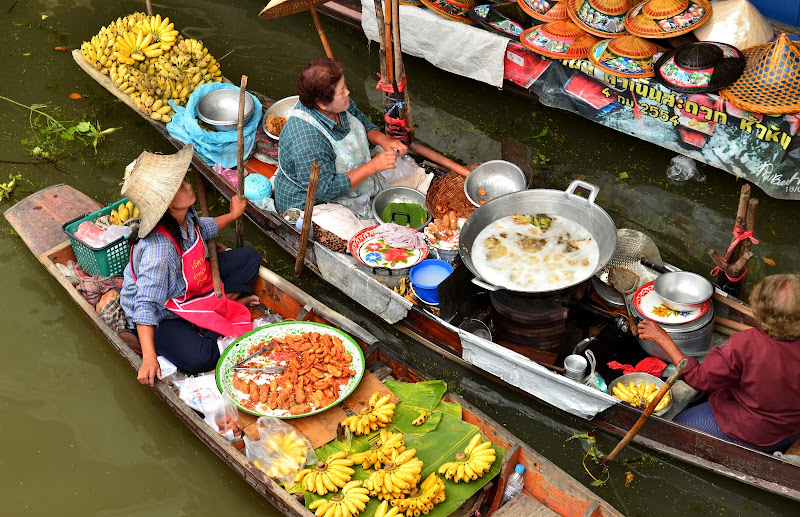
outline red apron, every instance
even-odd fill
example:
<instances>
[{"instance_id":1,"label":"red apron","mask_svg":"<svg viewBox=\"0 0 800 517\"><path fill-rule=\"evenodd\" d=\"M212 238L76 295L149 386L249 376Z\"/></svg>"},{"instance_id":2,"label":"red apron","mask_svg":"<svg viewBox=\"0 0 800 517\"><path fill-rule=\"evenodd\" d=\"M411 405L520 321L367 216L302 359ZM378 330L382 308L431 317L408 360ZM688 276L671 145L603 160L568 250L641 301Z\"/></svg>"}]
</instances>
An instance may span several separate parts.
<instances>
[{"instance_id":1,"label":"red apron","mask_svg":"<svg viewBox=\"0 0 800 517\"><path fill-rule=\"evenodd\" d=\"M218 298L214 295L210 263L205 257L205 248L200 231L196 228L196 241L185 253L165 228L159 224L154 230L168 238L175 245L182 260L182 274L187 287L186 292L182 297L169 299L164 306L178 316L201 328L213 331L225 336L240 336L253 329L249 310L243 305L228 298L224 295ZM132 279L136 281L135 272Z\"/></svg>"}]
</instances>

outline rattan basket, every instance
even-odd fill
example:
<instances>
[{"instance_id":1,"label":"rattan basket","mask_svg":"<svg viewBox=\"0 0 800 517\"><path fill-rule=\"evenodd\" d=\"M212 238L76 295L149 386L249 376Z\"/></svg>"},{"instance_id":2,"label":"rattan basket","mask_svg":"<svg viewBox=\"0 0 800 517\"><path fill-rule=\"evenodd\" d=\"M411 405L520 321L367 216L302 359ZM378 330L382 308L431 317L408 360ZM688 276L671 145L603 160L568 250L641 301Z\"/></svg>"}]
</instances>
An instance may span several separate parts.
<instances>
[{"instance_id":1,"label":"rattan basket","mask_svg":"<svg viewBox=\"0 0 800 517\"><path fill-rule=\"evenodd\" d=\"M428 190L426 197L426 205L429 213L436 218L440 218L450 211L454 211L457 217L468 217L477 208L467 199L464 189L465 178L457 173L451 171L446 173L434 181ZM470 170L474 169L479 163L466 167Z\"/></svg>"}]
</instances>

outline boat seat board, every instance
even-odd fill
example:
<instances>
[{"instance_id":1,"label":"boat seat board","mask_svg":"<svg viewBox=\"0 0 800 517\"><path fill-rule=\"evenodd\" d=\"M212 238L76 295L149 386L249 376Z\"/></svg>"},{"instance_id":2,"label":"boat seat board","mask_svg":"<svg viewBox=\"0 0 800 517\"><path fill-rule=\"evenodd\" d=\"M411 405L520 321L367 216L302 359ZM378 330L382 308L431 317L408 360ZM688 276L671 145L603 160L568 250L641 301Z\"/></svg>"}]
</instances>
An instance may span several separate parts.
<instances>
[{"instance_id":1,"label":"boat seat board","mask_svg":"<svg viewBox=\"0 0 800 517\"><path fill-rule=\"evenodd\" d=\"M59 184L42 190L18 202L4 213L5 218L9 221L31 251L37 256L44 252L49 250L68 239L62 230L63 224L85 214L94 212L102 207L98 202L67 185Z\"/></svg>"},{"instance_id":2,"label":"boat seat board","mask_svg":"<svg viewBox=\"0 0 800 517\"><path fill-rule=\"evenodd\" d=\"M494 517L551 517L559 515L546 506L523 493L513 498L509 501L496 512L494 513Z\"/></svg>"},{"instance_id":3,"label":"boat seat board","mask_svg":"<svg viewBox=\"0 0 800 517\"><path fill-rule=\"evenodd\" d=\"M796 455L800 456L800 439L799 439L793 443L785 453L786 454L792 455Z\"/></svg>"}]
</instances>

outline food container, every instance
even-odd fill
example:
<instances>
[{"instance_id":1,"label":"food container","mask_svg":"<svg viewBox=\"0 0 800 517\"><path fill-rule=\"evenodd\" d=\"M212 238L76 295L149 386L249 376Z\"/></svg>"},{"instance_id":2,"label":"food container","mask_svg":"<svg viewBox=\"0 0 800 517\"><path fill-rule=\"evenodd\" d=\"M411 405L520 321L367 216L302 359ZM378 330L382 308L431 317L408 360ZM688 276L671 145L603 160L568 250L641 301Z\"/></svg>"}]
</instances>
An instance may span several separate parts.
<instances>
[{"instance_id":1,"label":"food container","mask_svg":"<svg viewBox=\"0 0 800 517\"><path fill-rule=\"evenodd\" d=\"M224 88L209 92L200 99L196 106L197 117L217 131L230 131L237 130L239 105L240 88ZM244 125L253 114L255 105L252 94L245 95L244 116Z\"/></svg>"},{"instance_id":2,"label":"food container","mask_svg":"<svg viewBox=\"0 0 800 517\"><path fill-rule=\"evenodd\" d=\"M691 311L700 308L702 304L712 297L714 290L712 284L705 278L695 273L684 271L665 272L654 280L654 290L662 300L665 306L677 311Z\"/></svg>"},{"instance_id":3,"label":"food container","mask_svg":"<svg viewBox=\"0 0 800 517\"><path fill-rule=\"evenodd\" d=\"M455 269L449 263L443 260L435 259L428 259L412 267L409 273L409 278L417 297L425 303L434 304L439 304L438 289L438 285L452 273Z\"/></svg>"},{"instance_id":4,"label":"food container","mask_svg":"<svg viewBox=\"0 0 800 517\"><path fill-rule=\"evenodd\" d=\"M265 113L262 122L263 129L267 135L276 140L279 140L279 136L272 133L267 130L266 122L268 117L272 115L284 117L288 119L289 115L299 100L299 96L297 95L284 98L273 103Z\"/></svg>"},{"instance_id":5,"label":"food container","mask_svg":"<svg viewBox=\"0 0 800 517\"><path fill-rule=\"evenodd\" d=\"M506 194L525 190L527 185L527 179L521 169L515 164L502 160L490 160L473 169L467 177L464 184L464 192L471 203L477 207L483 205L491 200Z\"/></svg>"},{"instance_id":6,"label":"food container","mask_svg":"<svg viewBox=\"0 0 800 517\"><path fill-rule=\"evenodd\" d=\"M655 383L659 390L665 383L663 380L650 374L642 372L634 372L622 375L608 384L609 390L620 382L627 387L631 381L635 382L638 386L643 380L649 384ZM658 412L652 413L657 416L661 416L668 412L673 407L673 399L670 392L670 400L666 407ZM644 411L644 407L640 410Z\"/></svg>"},{"instance_id":7,"label":"food container","mask_svg":"<svg viewBox=\"0 0 800 517\"><path fill-rule=\"evenodd\" d=\"M355 258L357 266L385 284L391 288L396 287L401 279L409 274L410 269L427 258L429 251L427 247L420 249L403 249L390 247L381 239L376 236L375 232L379 224L359 231L348 243L348 251Z\"/></svg>"},{"instance_id":8,"label":"food container","mask_svg":"<svg viewBox=\"0 0 800 517\"><path fill-rule=\"evenodd\" d=\"M418 191L409 187L398 186L396 187L389 187L381 191L373 198L372 207L373 215L379 223L395 222L402 225L410 226L404 222L410 221L410 215L400 212L395 212L392 216L390 220L383 220L381 214L387 206L394 203L418 204L425 213L425 220L423 224L414 228L416 231L421 231L432 219L426 208L426 204L425 195Z\"/></svg>"},{"instance_id":9,"label":"food container","mask_svg":"<svg viewBox=\"0 0 800 517\"><path fill-rule=\"evenodd\" d=\"M453 232L453 235L449 236L445 239L442 239L436 235L434 231L431 227L432 223L428 224L423 231L426 239L430 244L433 251L437 258L444 260L451 263L458 257L459 251L459 242L460 232L468 218L458 218L456 228Z\"/></svg>"},{"instance_id":10,"label":"food container","mask_svg":"<svg viewBox=\"0 0 800 517\"><path fill-rule=\"evenodd\" d=\"M79 265L89 275L106 277L121 275L129 261L130 249L128 238L124 236L105 246L97 248L85 243L76 237L75 233L82 222L86 221L93 222L104 215L108 215L122 203L127 203L128 199L124 198L94 212L78 217L63 224L62 229L69 239Z\"/></svg>"},{"instance_id":11,"label":"food container","mask_svg":"<svg viewBox=\"0 0 800 517\"><path fill-rule=\"evenodd\" d=\"M665 306L660 298L654 291L653 281L642 286L634 295L631 305L635 319L649 319L654 321L665 330L679 348L685 355L699 359L705 357L712 345L714 322L714 306L707 300L700 308L693 311L676 311ZM642 349L650 356L669 362L669 357L657 343L637 338Z\"/></svg>"}]
</instances>

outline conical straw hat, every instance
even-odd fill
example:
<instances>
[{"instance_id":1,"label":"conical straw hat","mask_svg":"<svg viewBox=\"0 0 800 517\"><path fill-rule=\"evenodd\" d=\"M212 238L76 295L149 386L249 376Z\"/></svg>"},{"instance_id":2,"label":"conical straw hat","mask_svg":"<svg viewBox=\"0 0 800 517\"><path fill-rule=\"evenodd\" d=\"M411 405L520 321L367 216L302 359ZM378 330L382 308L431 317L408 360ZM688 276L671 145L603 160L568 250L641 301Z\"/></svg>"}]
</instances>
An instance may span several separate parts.
<instances>
[{"instance_id":1,"label":"conical straw hat","mask_svg":"<svg viewBox=\"0 0 800 517\"><path fill-rule=\"evenodd\" d=\"M629 33L642 37L659 39L675 37L692 31L698 28L710 18L712 11L711 3L707 0L647 0L629 11L625 19L625 26Z\"/></svg>"},{"instance_id":2,"label":"conical straw hat","mask_svg":"<svg viewBox=\"0 0 800 517\"><path fill-rule=\"evenodd\" d=\"M591 47L598 42L597 38L587 33L570 20L547 23L528 29L520 35L520 40L524 46L542 55L556 59L582 59L586 58Z\"/></svg>"},{"instance_id":3,"label":"conical straw hat","mask_svg":"<svg viewBox=\"0 0 800 517\"><path fill-rule=\"evenodd\" d=\"M675 91L686 93L702 93L716 91L729 85L741 76L746 63L743 54L733 46L717 42L693 42L668 51L657 60L654 69L656 74L662 84Z\"/></svg>"},{"instance_id":4,"label":"conical straw hat","mask_svg":"<svg viewBox=\"0 0 800 517\"><path fill-rule=\"evenodd\" d=\"M579 27L591 34L604 38L615 38L625 34L625 16L631 7L633 0L564 0L567 4L567 10L570 17Z\"/></svg>"},{"instance_id":5,"label":"conical straw hat","mask_svg":"<svg viewBox=\"0 0 800 517\"><path fill-rule=\"evenodd\" d=\"M271 0L262 10L259 14L259 17L266 19L273 19L301 12L309 9L309 5L307 0ZM330 0L312 0L315 7L323 4Z\"/></svg>"},{"instance_id":6,"label":"conical straw hat","mask_svg":"<svg viewBox=\"0 0 800 517\"><path fill-rule=\"evenodd\" d=\"M722 96L738 108L759 113L772 114L788 114L800 111L800 48L783 33L774 42L748 48L743 51L747 64L741 77L728 87L719 91Z\"/></svg>"},{"instance_id":7,"label":"conical straw hat","mask_svg":"<svg viewBox=\"0 0 800 517\"><path fill-rule=\"evenodd\" d=\"M747 0L719 0L713 3L713 11L708 21L692 33L699 41L711 41L723 43L742 49L769 42L775 36L772 27L762 14Z\"/></svg>"},{"instance_id":8,"label":"conical straw hat","mask_svg":"<svg viewBox=\"0 0 800 517\"><path fill-rule=\"evenodd\" d=\"M120 193L129 199L140 210L140 223L138 235L140 239L149 234L157 224L168 208L176 194L185 176L193 156L194 149L192 144L188 144L175 154L167 155L158 155L143 151L135 162L129 176L125 180Z\"/></svg>"},{"instance_id":9,"label":"conical straw hat","mask_svg":"<svg viewBox=\"0 0 800 517\"><path fill-rule=\"evenodd\" d=\"M567 20L569 16L567 12L567 0L515 0L521 9L533 18L540 21L547 22Z\"/></svg>"},{"instance_id":10,"label":"conical straw hat","mask_svg":"<svg viewBox=\"0 0 800 517\"><path fill-rule=\"evenodd\" d=\"M600 41L589 52L589 60L599 68L609 74L621 77L644 78L653 77L655 74L653 68L654 56L665 51L653 43L633 35L625 35L618 38Z\"/></svg>"}]
</instances>

